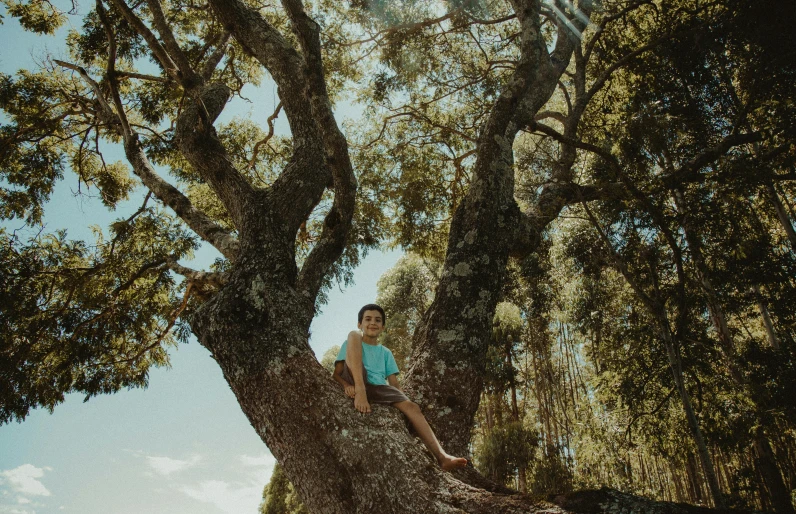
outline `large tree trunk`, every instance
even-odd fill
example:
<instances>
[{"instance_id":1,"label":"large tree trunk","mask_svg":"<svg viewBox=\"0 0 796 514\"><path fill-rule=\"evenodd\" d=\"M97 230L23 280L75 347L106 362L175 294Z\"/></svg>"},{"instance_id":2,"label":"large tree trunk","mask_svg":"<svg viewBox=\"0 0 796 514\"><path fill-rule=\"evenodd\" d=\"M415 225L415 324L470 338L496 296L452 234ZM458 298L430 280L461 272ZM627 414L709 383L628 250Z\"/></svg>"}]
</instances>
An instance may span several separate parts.
<instances>
[{"instance_id":1,"label":"large tree trunk","mask_svg":"<svg viewBox=\"0 0 796 514\"><path fill-rule=\"evenodd\" d=\"M494 493L467 485L451 474L440 471L432 457L417 439L411 436L400 413L390 407L375 406L372 415L361 415L353 409L351 402L318 363L307 344L307 331L312 308L290 291L274 290L266 281L268 272L236 271L224 290L200 309L193 318L193 324L202 344L211 351L253 427L283 466L306 506L314 513L434 513L438 512L567 514L614 512L618 509L629 512L684 513L708 513L708 509L651 501L609 490L587 491L551 498L554 504L542 502L521 494Z\"/></svg>"},{"instance_id":2,"label":"large tree trunk","mask_svg":"<svg viewBox=\"0 0 796 514\"><path fill-rule=\"evenodd\" d=\"M363 415L354 410L352 402L319 364L308 345L308 329L313 307L295 292L274 285L274 266L262 256L256 259L243 259L233 272L227 285L193 315L192 325L201 343L212 352L247 418L284 468L308 509L314 513L422 513L451 512L488 513L542 513L613 512L617 505L652 506L660 513L703 512L698 509L648 501L610 491L587 492L554 498L563 508L519 494L495 493L465 484L452 474L441 471L431 455L408 431L404 417L392 407L374 405L372 415Z\"/></svg>"},{"instance_id":3,"label":"large tree trunk","mask_svg":"<svg viewBox=\"0 0 796 514\"><path fill-rule=\"evenodd\" d=\"M384 512L441 512L455 503L468 504L477 497L475 489L463 489L457 495L454 477L439 470L433 458L408 432L403 418L396 409L375 407L373 415L365 416L354 410L350 401L316 360L308 344L308 332L314 305L284 286L271 260L262 256L249 262L245 258L234 270L226 287L201 307L193 317L192 325L200 342L212 352L242 409L254 428L281 464L306 505L314 513Z\"/></svg>"}]
</instances>

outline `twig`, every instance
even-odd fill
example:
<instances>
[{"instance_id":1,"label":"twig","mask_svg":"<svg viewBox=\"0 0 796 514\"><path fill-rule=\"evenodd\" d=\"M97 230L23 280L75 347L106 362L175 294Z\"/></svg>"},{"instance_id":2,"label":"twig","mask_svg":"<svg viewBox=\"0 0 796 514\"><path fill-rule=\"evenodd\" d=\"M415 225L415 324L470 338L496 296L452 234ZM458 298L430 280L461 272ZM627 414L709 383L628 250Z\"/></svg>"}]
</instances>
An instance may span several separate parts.
<instances>
[{"instance_id":1,"label":"twig","mask_svg":"<svg viewBox=\"0 0 796 514\"><path fill-rule=\"evenodd\" d=\"M261 140L256 143L253 149L253 153L249 163L249 168L254 169L259 151L260 147L268 142L272 137L274 133L274 120L278 117L282 107L282 102L280 101L272 115L267 118L267 122L269 129L268 134Z\"/></svg>"}]
</instances>

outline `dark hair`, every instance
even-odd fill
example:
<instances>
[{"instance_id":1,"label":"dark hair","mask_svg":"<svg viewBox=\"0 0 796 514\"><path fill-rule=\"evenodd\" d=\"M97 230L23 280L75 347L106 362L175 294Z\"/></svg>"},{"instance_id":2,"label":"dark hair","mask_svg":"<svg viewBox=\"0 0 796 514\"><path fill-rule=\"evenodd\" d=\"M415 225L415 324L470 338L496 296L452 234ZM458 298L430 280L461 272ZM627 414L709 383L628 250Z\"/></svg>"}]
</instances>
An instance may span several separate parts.
<instances>
[{"instance_id":1,"label":"dark hair","mask_svg":"<svg viewBox=\"0 0 796 514\"><path fill-rule=\"evenodd\" d=\"M358 324L361 324L365 312L369 310L374 310L379 312L382 316L382 323L386 325L386 315L382 307L376 304L367 304L361 308L358 314Z\"/></svg>"}]
</instances>

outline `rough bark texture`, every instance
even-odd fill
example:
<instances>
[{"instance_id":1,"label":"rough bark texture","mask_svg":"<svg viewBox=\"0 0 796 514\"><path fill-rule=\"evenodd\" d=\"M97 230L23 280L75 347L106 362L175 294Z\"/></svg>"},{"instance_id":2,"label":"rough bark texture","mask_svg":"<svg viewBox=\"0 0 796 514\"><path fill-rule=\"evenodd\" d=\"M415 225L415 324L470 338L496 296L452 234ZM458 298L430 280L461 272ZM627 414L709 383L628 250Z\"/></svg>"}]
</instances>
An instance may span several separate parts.
<instances>
[{"instance_id":1,"label":"rough bark texture","mask_svg":"<svg viewBox=\"0 0 796 514\"><path fill-rule=\"evenodd\" d=\"M278 278L278 273L263 271L251 273L238 266L224 289L214 298L203 305L193 318L193 326L203 343L212 353L253 427L279 460L310 511L322 513L381 512L385 513L450 512L488 513L665 512L703 512L670 504L656 503L609 491L579 493L553 499L560 507L500 488L492 491L465 483L477 481L464 476L442 472L420 441L410 434L404 418L394 408L376 405L371 415L361 415L353 409L351 402L318 363L307 344L310 307L294 292L272 290L269 282Z\"/></svg>"}]
</instances>

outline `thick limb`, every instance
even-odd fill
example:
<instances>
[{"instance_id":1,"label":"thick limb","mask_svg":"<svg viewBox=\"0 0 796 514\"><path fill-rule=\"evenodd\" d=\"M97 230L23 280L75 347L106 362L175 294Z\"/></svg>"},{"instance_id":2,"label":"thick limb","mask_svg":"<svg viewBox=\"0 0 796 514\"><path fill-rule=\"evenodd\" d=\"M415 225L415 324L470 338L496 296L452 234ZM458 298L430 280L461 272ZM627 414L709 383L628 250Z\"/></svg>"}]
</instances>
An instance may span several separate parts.
<instances>
[{"instance_id":1,"label":"thick limb","mask_svg":"<svg viewBox=\"0 0 796 514\"><path fill-rule=\"evenodd\" d=\"M437 459L440 465L444 470L449 471L458 467L464 467L467 463L467 459L451 456L445 452L439 442L418 405L410 400L392 404L407 417L422 441Z\"/></svg>"},{"instance_id":2,"label":"thick limb","mask_svg":"<svg viewBox=\"0 0 796 514\"><path fill-rule=\"evenodd\" d=\"M352 331L348 337L348 342L346 350L346 364L348 365L351 375L354 380L354 386L355 390L354 403L355 408L360 412L367 413L371 412L371 408L367 400L367 395L365 385L365 378L363 374L362 347L362 334L357 331Z\"/></svg>"}]
</instances>

